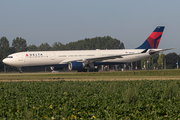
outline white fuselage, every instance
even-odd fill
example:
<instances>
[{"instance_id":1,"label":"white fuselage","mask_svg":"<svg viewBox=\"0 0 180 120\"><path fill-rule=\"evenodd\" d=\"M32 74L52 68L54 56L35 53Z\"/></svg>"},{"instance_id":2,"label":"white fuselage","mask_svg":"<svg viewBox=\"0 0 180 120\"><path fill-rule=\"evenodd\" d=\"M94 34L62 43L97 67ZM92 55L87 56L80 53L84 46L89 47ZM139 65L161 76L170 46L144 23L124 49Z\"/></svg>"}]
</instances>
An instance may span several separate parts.
<instances>
[{"instance_id":1,"label":"white fuselage","mask_svg":"<svg viewBox=\"0 0 180 120\"><path fill-rule=\"evenodd\" d=\"M141 52L146 49L125 49L121 50L117 49L111 50L100 50L96 49L98 50L86 50L60 51L31 51L15 53L8 56L8 57L3 60L3 62L9 65L18 67L37 66L47 66L45 65L51 66L56 65L67 64L67 63L63 61L69 61L67 60L74 61L72 60L76 61L79 59L98 58L98 57L109 56L125 54L130 54L132 55L122 56L122 58L109 59L97 61L94 62L99 62L103 63L104 62L113 64L112 63L118 64L116 63L127 63L132 62L146 58L150 56L151 55L147 52L145 53L141 53ZM152 49L155 51L161 49Z\"/></svg>"}]
</instances>

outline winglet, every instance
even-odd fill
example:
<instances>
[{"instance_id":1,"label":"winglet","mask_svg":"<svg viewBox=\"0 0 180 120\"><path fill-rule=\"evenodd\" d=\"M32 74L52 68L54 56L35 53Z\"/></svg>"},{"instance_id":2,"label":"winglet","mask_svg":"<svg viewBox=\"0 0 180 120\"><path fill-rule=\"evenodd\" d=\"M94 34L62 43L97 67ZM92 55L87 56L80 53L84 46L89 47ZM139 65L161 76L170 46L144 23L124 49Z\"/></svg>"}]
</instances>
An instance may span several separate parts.
<instances>
[{"instance_id":1,"label":"winglet","mask_svg":"<svg viewBox=\"0 0 180 120\"><path fill-rule=\"evenodd\" d=\"M165 27L166 26L160 26L156 27L156 28L145 41L142 45L136 48L137 49L157 49L161 38L162 36L163 31Z\"/></svg>"}]
</instances>

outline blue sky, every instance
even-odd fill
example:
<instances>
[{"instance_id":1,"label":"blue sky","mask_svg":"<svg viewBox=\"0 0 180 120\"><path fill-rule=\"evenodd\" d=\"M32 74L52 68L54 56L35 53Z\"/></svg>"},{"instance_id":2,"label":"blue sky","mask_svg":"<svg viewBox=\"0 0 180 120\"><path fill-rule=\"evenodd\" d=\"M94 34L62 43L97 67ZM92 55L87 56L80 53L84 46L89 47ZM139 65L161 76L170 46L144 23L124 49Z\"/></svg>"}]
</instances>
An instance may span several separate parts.
<instances>
[{"instance_id":1,"label":"blue sky","mask_svg":"<svg viewBox=\"0 0 180 120\"><path fill-rule=\"evenodd\" d=\"M110 0L75 0L50 0L31 0L27 1L23 0L2 0L0 4L0 37L5 36L12 43L13 38L20 37L26 39L28 45L34 44L38 46L42 43L48 43L51 45L55 42L60 42L64 44L74 41L81 40L87 38L92 38L98 36L102 37L107 35L112 37L118 39L125 44L125 48L135 48L144 42L144 41L157 26L166 26L160 43L159 48L177 48L166 53L175 52L180 55L180 39L179 35L180 21L180 6L180 0L153 0L149 1L141 0Z\"/></svg>"}]
</instances>

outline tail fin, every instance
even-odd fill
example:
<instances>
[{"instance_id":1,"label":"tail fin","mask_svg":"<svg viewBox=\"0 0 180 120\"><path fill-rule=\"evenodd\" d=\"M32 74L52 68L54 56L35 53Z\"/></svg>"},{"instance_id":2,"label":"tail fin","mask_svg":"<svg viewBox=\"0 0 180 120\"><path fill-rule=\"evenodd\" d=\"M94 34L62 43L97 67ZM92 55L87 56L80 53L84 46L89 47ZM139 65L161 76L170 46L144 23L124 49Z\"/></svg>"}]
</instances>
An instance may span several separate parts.
<instances>
[{"instance_id":1,"label":"tail fin","mask_svg":"<svg viewBox=\"0 0 180 120\"><path fill-rule=\"evenodd\" d=\"M151 34L145 41L142 45L136 48L137 49L157 49L162 35L163 31L165 27L163 26L158 26Z\"/></svg>"}]
</instances>

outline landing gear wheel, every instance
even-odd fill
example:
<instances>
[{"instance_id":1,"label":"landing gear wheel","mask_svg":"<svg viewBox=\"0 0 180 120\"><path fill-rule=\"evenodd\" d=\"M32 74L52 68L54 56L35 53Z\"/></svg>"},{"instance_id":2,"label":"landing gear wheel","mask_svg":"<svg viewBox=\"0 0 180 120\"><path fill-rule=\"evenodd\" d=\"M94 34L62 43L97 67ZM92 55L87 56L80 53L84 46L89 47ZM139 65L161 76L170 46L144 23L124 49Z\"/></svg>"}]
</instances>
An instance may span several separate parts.
<instances>
[{"instance_id":1,"label":"landing gear wheel","mask_svg":"<svg viewBox=\"0 0 180 120\"><path fill-rule=\"evenodd\" d=\"M23 73L22 68L21 66L19 69L19 73Z\"/></svg>"},{"instance_id":2,"label":"landing gear wheel","mask_svg":"<svg viewBox=\"0 0 180 120\"><path fill-rule=\"evenodd\" d=\"M94 69L94 72L98 72L99 70L98 69Z\"/></svg>"}]
</instances>

